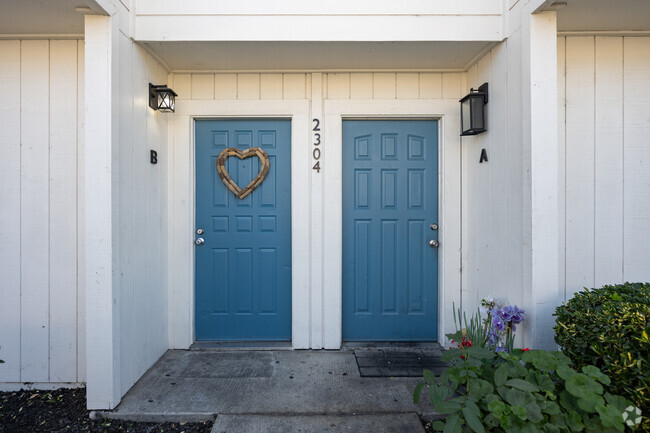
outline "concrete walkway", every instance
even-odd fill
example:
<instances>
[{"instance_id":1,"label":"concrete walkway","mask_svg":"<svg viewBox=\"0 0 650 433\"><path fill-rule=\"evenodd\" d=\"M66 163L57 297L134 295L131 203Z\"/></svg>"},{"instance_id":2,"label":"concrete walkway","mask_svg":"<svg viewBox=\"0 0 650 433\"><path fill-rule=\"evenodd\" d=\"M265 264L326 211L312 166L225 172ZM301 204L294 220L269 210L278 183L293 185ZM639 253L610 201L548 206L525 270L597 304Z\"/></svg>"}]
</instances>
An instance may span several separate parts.
<instances>
[{"instance_id":1,"label":"concrete walkway","mask_svg":"<svg viewBox=\"0 0 650 433\"><path fill-rule=\"evenodd\" d=\"M212 433L266 432L423 432L418 415L429 417L434 415L432 408L426 401L417 406L412 403L412 392L420 378L360 378L354 354L350 351L235 350L197 351L169 350L138 382L126 395L116 410L101 414L109 417L142 421L196 421L217 418Z\"/></svg>"}]
</instances>

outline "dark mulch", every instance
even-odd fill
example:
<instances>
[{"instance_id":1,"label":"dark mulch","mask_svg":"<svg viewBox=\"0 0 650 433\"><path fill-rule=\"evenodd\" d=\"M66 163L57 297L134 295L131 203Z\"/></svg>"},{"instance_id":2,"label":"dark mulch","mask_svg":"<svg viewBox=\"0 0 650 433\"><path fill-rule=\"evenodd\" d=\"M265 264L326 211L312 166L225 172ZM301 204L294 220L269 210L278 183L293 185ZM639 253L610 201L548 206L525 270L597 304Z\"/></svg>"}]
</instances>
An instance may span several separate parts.
<instances>
[{"instance_id":1,"label":"dark mulch","mask_svg":"<svg viewBox=\"0 0 650 433\"><path fill-rule=\"evenodd\" d=\"M213 422L191 423L144 423L104 419L91 420L86 409L86 392L84 387L77 389L63 389L52 391L34 391L0 392L0 433L74 432L111 433L115 432L136 433L209 433Z\"/></svg>"}]
</instances>

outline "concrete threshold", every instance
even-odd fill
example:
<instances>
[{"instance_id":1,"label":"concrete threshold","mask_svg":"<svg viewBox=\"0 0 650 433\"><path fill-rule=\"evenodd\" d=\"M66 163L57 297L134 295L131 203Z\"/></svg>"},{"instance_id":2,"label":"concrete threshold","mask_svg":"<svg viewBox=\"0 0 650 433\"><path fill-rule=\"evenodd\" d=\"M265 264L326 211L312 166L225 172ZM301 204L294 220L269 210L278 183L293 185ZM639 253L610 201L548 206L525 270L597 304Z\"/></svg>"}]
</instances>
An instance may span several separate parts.
<instances>
[{"instance_id":1,"label":"concrete threshold","mask_svg":"<svg viewBox=\"0 0 650 433\"><path fill-rule=\"evenodd\" d=\"M237 420L243 420L251 426L249 431L257 431L255 426L264 426L263 431L274 431L277 423L284 422L289 428L276 431L293 431L293 425L315 426L303 431L364 431L358 426L367 425L379 426L372 419L394 420L407 423L420 416L428 419L435 413L425 398L419 405L413 404L412 393L420 378L408 377L361 378L353 351L248 350L169 350L129 391L115 410L99 412L99 416L137 421L160 422L164 421L185 422L217 419L215 426L225 426L227 432L238 432L227 427ZM401 429L398 425L393 431L419 431ZM377 427L369 431L382 432Z\"/></svg>"},{"instance_id":2,"label":"concrete threshold","mask_svg":"<svg viewBox=\"0 0 650 433\"><path fill-rule=\"evenodd\" d=\"M228 351L241 350L262 350L266 351L271 350L293 350L291 342L247 341L230 341L226 342L220 341L198 341L190 346L190 350L224 350Z\"/></svg>"}]
</instances>

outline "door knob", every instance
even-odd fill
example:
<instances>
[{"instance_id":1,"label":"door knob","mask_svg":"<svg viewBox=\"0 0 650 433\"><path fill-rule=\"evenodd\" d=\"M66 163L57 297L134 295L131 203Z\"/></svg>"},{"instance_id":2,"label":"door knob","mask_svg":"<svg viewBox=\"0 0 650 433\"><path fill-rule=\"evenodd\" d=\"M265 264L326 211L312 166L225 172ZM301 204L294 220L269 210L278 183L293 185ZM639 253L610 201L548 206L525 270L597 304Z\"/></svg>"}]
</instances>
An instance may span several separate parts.
<instances>
[{"instance_id":1,"label":"door knob","mask_svg":"<svg viewBox=\"0 0 650 433\"><path fill-rule=\"evenodd\" d=\"M432 248L438 248L439 246L439 242L436 240L431 240L430 239L429 244Z\"/></svg>"},{"instance_id":2,"label":"door knob","mask_svg":"<svg viewBox=\"0 0 650 433\"><path fill-rule=\"evenodd\" d=\"M437 230L438 230L438 225L437 223L433 223L430 225L430 229L434 231Z\"/></svg>"},{"instance_id":3,"label":"door knob","mask_svg":"<svg viewBox=\"0 0 650 433\"><path fill-rule=\"evenodd\" d=\"M199 246L203 245L205 241L204 240L204 239L200 237L196 239L195 242L196 245Z\"/></svg>"}]
</instances>

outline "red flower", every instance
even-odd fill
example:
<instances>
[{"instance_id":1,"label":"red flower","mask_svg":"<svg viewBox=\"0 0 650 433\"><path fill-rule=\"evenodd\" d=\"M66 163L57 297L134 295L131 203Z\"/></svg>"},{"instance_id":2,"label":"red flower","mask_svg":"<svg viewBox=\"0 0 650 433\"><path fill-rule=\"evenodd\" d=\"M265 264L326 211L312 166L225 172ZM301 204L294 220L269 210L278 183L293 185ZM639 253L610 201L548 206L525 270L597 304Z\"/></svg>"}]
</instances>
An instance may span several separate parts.
<instances>
[{"instance_id":1,"label":"red flower","mask_svg":"<svg viewBox=\"0 0 650 433\"><path fill-rule=\"evenodd\" d=\"M525 352L531 349L527 348L526 348L521 350L524 352Z\"/></svg>"}]
</instances>

